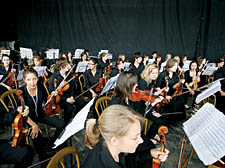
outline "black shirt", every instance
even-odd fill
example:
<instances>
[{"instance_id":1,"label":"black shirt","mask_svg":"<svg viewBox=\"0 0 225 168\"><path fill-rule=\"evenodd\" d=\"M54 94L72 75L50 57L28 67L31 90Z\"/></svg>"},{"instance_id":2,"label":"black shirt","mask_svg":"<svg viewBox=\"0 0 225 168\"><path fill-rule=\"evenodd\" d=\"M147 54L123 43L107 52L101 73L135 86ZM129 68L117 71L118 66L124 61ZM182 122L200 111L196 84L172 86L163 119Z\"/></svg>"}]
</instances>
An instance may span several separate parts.
<instances>
[{"instance_id":1,"label":"black shirt","mask_svg":"<svg viewBox=\"0 0 225 168\"><path fill-rule=\"evenodd\" d=\"M133 64L130 65L131 70L130 71L136 74L137 74L137 75L140 79L140 76L145 67L142 63L141 64L140 63L138 67L137 67Z\"/></svg>"},{"instance_id":2,"label":"black shirt","mask_svg":"<svg viewBox=\"0 0 225 168\"><path fill-rule=\"evenodd\" d=\"M0 66L0 75L4 75L3 76L0 81L1 83L6 77L7 79L7 77L9 73L10 71L11 73L11 69L12 69L10 65L7 71L4 66ZM7 84L9 80L9 77L7 80L6 79L4 83Z\"/></svg>"},{"instance_id":3,"label":"black shirt","mask_svg":"<svg viewBox=\"0 0 225 168\"><path fill-rule=\"evenodd\" d=\"M55 90L60 84L63 79L64 79L63 75L62 77L59 71L56 71L55 73L51 75L49 83L49 89L50 93ZM63 95L60 95L60 101L66 101L66 99L70 97L75 95L75 85L73 80L72 79L69 83L69 87L68 90L64 91L63 90ZM67 78L64 80L67 81L73 77L72 74L69 74ZM56 78L56 88L54 86L54 81Z\"/></svg>"},{"instance_id":4,"label":"black shirt","mask_svg":"<svg viewBox=\"0 0 225 168\"><path fill-rule=\"evenodd\" d=\"M101 60L100 59L97 67L97 69L98 69L102 71L103 73L105 69L105 67L106 67L110 64L107 62L105 63Z\"/></svg>"},{"instance_id":5,"label":"black shirt","mask_svg":"<svg viewBox=\"0 0 225 168\"><path fill-rule=\"evenodd\" d=\"M99 141L94 147L93 149L89 150L89 151L86 157L81 166L83 168L89 168L93 167L98 168L125 168L125 158L124 154L121 153L119 156L119 163L115 162L115 161L109 151L104 142L105 141Z\"/></svg>"},{"instance_id":6,"label":"black shirt","mask_svg":"<svg viewBox=\"0 0 225 168\"><path fill-rule=\"evenodd\" d=\"M97 69L96 72L95 76L94 77L90 69L88 70L86 70L84 74L85 78L85 80L86 88L88 89L99 82L99 80L103 75L101 70ZM96 89L97 85L96 87L92 88L92 90L96 92Z\"/></svg>"}]
</instances>

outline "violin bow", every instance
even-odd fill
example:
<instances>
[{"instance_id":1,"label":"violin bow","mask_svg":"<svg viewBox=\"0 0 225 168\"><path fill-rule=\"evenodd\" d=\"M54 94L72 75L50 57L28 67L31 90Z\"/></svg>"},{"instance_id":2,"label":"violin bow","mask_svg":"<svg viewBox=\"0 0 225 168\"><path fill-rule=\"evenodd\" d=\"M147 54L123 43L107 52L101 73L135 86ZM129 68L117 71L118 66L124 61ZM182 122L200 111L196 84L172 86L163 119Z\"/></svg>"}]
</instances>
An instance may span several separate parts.
<instances>
[{"instance_id":1,"label":"violin bow","mask_svg":"<svg viewBox=\"0 0 225 168\"><path fill-rule=\"evenodd\" d=\"M53 91L55 92L60 88L63 83L72 71L73 68L74 68L76 64L74 64L72 68L71 66L71 68L69 72L60 83L59 86ZM52 94L51 96L47 101L44 106L44 109L46 107L51 100L54 95Z\"/></svg>"},{"instance_id":2,"label":"violin bow","mask_svg":"<svg viewBox=\"0 0 225 168\"><path fill-rule=\"evenodd\" d=\"M183 141L182 141L180 154L178 164L178 168L182 168L182 164L185 150L186 146L186 142L187 142L185 138L183 138Z\"/></svg>"}]
</instances>

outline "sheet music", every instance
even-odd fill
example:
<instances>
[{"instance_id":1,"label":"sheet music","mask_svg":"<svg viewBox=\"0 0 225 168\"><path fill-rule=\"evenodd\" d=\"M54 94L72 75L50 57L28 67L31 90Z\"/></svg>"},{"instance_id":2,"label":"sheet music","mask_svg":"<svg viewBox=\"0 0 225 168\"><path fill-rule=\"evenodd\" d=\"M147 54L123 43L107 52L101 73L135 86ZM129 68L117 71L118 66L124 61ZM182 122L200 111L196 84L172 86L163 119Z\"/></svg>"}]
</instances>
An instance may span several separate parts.
<instances>
[{"instance_id":1,"label":"sheet music","mask_svg":"<svg viewBox=\"0 0 225 168\"><path fill-rule=\"evenodd\" d=\"M59 57L59 49L51 49L47 51L46 50L47 59L58 59Z\"/></svg>"},{"instance_id":2,"label":"sheet music","mask_svg":"<svg viewBox=\"0 0 225 168\"><path fill-rule=\"evenodd\" d=\"M103 89L100 95L102 95L108 91L115 88L116 86L116 82L119 75L118 73L117 75L109 79Z\"/></svg>"},{"instance_id":3,"label":"sheet music","mask_svg":"<svg viewBox=\"0 0 225 168\"><path fill-rule=\"evenodd\" d=\"M209 84L209 88L205 90L197 96L195 102L198 104L199 103L206 98L212 95L220 90L221 90L221 85L220 80L224 79L222 78L220 79L219 79Z\"/></svg>"},{"instance_id":4,"label":"sheet music","mask_svg":"<svg viewBox=\"0 0 225 168\"><path fill-rule=\"evenodd\" d=\"M112 61L113 55L110 53L107 54L109 60L110 58Z\"/></svg>"},{"instance_id":5,"label":"sheet music","mask_svg":"<svg viewBox=\"0 0 225 168\"><path fill-rule=\"evenodd\" d=\"M34 66L33 68L37 71L38 75L38 77L42 77L44 75L45 69L46 71L47 66Z\"/></svg>"},{"instance_id":6,"label":"sheet music","mask_svg":"<svg viewBox=\"0 0 225 168\"><path fill-rule=\"evenodd\" d=\"M219 67L210 66L206 66L206 68L203 72L202 75L209 75L209 76L213 74L218 68Z\"/></svg>"},{"instance_id":7,"label":"sheet music","mask_svg":"<svg viewBox=\"0 0 225 168\"><path fill-rule=\"evenodd\" d=\"M23 79L23 71L25 70L20 70L17 77L17 81L19 81Z\"/></svg>"},{"instance_id":8,"label":"sheet music","mask_svg":"<svg viewBox=\"0 0 225 168\"><path fill-rule=\"evenodd\" d=\"M131 63L129 62L124 62L124 71L129 71L129 68Z\"/></svg>"},{"instance_id":9,"label":"sheet music","mask_svg":"<svg viewBox=\"0 0 225 168\"><path fill-rule=\"evenodd\" d=\"M184 124L183 122L185 133L186 133L188 137L190 137L202 130L207 124L215 121L221 117L222 116L224 116L223 113L222 113L214 107L215 106L209 103L207 103L201 107L196 114L187 121Z\"/></svg>"},{"instance_id":10,"label":"sheet music","mask_svg":"<svg viewBox=\"0 0 225 168\"><path fill-rule=\"evenodd\" d=\"M33 59L33 53L32 49L28 48L26 48L20 47L20 54L22 59L26 58L29 59Z\"/></svg>"},{"instance_id":11,"label":"sheet music","mask_svg":"<svg viewBox=\"0 0 225 168\"><path fill-rule=\"evenodd\" d=\"M0 81L3 77L3 75L0 75Z\"/></svg>"},{"instance_id":12,"label":"sheet music","mask_svg":"<svg viewBox=\"0 0 225 168\"><path fill-rule=\"evenodd\" d=\"M184 72L188 70L189 70L189 66L191 62L190 60L186 60L182 68L182 72L183 70Z\"/></svg>"},{"instance_id":13,"label":"sheet music","mask_svg":"<svg viewBox=\"0 0 225 168\"><path fill-rule=\"evenodd\" d=\"M88 114L89 112L89 110L92 105L94 101L94 97L83 109L79 112L78 113L66 127L62 132L59 137L58 137L54 143L55 146L52 148L55 148L66 141L69 137L75 134L81 130L84 129L84 125Z\"/></svg>"},{"instance_id":14,"label":"sheet music","mask_svg":"<svg viewBox=\"0 0 225 168\"><path fill-rule=\"evenodd\" d=\"M2 54L10 55L10 50L1 50L0 57L1 60L2 58Z\"/></svg>"},{"instance_id":15,"label":"sheet music","mask_svg":"<svg viewBox=\"0 0 225 168\"><path fill-rule=\"evenodd\" d=\"M151 64L153 64L155 60L153 59L149 59L148 61L148 65Z\"/></svg>"},{"instance_id":16,"label":"sheet music","mask_svg":"<svg viewBox=\"0 0 225 168\"><path fill-rule=\"evenodd\" d=\"M85 50L83 49L77 49L75 50L75 54L74 58L77 59L81 59L81 53Z\"/></svg>"},{"instance_id":17,"label":"sheet music","mask_svg":"<svg viewBox=\"0 0 225 168\"><path fill-rule=\"evenodd\" d=\"M217 158L222 158L225 154L225 140L224 142L225 136L225 120L224 116L215 122L214 122L206 127L201 131L197 134L190 138L191 143L192 141L192 146L193 146L200 160L202 160L205 165L208 165L213 163L217 161Z\"/></svg>"},{"instance_id":18,"label":"sheet music","mask_svg":"<svg viewBox=\"0 0 225 168\"><path fill-rule=\"evenodd\" d=\"M76 71L74 72L79 73L77 72L84 73L87 69L88 65L88 61L84 61L86 62L79 62L76 68Z\"/></svg>"},{"instance_id":19,"label":"sheet music","mask_svg":"<svg viewBox=\"0 0 225 168\"><path fill-rule=\"evenodd\" d=\"M191 142L197 154L206 166L207 165L211 164L217 161L217 158L220 158L225 155L225 118L224 114L215 108L212 104L208 103L207 103L201 107L196 114L183 124L184 126L184 130Z\"/></svg>"}]
</instances>

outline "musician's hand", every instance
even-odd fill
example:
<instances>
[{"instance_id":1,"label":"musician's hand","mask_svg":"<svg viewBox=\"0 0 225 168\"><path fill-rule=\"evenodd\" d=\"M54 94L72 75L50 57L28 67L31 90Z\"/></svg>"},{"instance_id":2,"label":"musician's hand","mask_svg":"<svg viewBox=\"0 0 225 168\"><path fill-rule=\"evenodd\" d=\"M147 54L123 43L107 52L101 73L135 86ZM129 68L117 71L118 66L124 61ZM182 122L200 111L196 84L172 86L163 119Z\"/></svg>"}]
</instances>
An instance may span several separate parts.
<instances>
[{"instance_id":1,"label":"musician's hand","mask_svg":"<svg viewBox=\"0 0 225 168\"><path fill-rule=\"evenodd\" d=\"M169 87L166 87L165 90L167 93L169 91Z\"/></svg>"},{"instance_id":2,"label":"musician's hand","mask_svg":"<svg viewBox=\"0 0 225 168\"><path fill-rule=\"evenodd\" d=\"M195 93L193 89L190 89L190 92L193 96Z\"/></svg>"},{"instance_id":3,"label":"musician's hand","mask_svg":"<svg viewBox=\"0 0 225 168\"><path fill-rule=\"evenodd\" d=\"M52 93L51 94L55 96L59 95L58 94L58 92L56 91L52 91Z\"/></svg>"},{"instance_id":4,"label":"musician's hand","mask_svg":"<svg viewBox=\"0 0 225 168\"><path fill-rule=\"evenodd\" d=\"M180 80L183 85L185 83L185 79L182 79Z\"/></svg>"},{"instance_id":5,"label":"musician's hand","mask_svg":"<svg viewBox=\"0 0 225 168\"><path fill-rule=\"evenodd\" d=\"M23 117L24 117L28 116L29 112L29 107L27 106L26 105L23 113L22 113ZM22 109L20 110L22 111Z\"/></svg>"},{"instance_id":6,"label":"musician's hand","mask_svg":"<svg viewBox=\"0 0 225 168\"><path fill-rule=\"evenodd\" d=\"M158 118L162 116L161 114L157 112L154 112L152 113L153 115L154 116Z\"/></svg>"},{"instance_id":7,"label":"musician's hand","mask_svg":"<svg viewBox=\"0 0 225 168\"><path fill-rule=\"evenodd\" d=\"M161 152L161 148L159 147L160 148L155 148L150 150L150 152L151 156L155 158L159 158L161 162L167 161L166 160L168 156L169 152L166 148L164 152Z\"/></svg>"},{"instance_id":8,"label":"musician's hand","mask_svg":"<svg viewBox=\"0 0 225 168\"><path fill-rule=\"evenodd\" d=\"M67 102L71 104L75 103L74 102L74 99L70 97L71 98L67 98L66 101Z\"/></svg>"},{"instance_id":9,"label":"musician's hand","mask_svg":"<svg viewBox=\"0 0 225 168\"><path fill-rule=\"evenodd\" d=\"M34 126L32 128L31 134L30 134L32 138L32 139L37 138L39 131L41 134L41 131L39 127L38 126L38 125Z\"/></svg>"},{"instance_id":10,"label":"musician's hand","mask_svg":"<svg viewBox=\"0 0 225 168\"><path fill-rule=\"evenodd\" d=\"M164 99L162 96L159 96L159 98L156 98L152 104L152 106L156 106L154 105L160 102Z\"/></svg>"},{"instance_id":11,"label":"musician's hand","mask_svg":"<svg viewBox=\"0 0 225 168\"><path fill-rule=\"evenodd\" d=\"M16 72L16 69L11 69L11 72Z\"/></svg>"},{"instance_id":12,"label":"musician's hand","mask_svg":"<svg viewBox=\"0 0 225 168\"><path fill-rule=\"evenodd\" d=\"M220 91L221 96L225 96L225 92L221 90Z\"/></svg>"},{"instance_id":13,"label":"musician's hand","mask_svg":"<svg viewBox=\"0 0 225 168\"><path fill-rule=\"evenodd\" d=\"M98 96L94 91L92 94L92 98L96 98Z\"/></svg>"},{"instance_id":14,"label":"musician's hand","mask_svg":"<svg viewBox=\"0 0 225 168\"><path fill-rule=\"evenodd\" d=\"M172 97L170 96L166 96L166 99L172 99Z\"/></svg>"}]
</instances>

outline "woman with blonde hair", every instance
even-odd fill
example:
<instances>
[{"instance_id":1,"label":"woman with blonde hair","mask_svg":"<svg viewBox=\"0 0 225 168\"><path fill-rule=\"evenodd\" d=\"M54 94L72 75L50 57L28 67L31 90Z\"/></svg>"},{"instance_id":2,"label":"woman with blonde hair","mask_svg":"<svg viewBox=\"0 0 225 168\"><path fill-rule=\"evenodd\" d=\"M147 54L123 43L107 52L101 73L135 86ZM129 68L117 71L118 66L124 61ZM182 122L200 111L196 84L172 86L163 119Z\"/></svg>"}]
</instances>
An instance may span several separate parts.
<instances>
[{"instance_id":1,"label":"woman with blonde hair","mask_svg":"<svg viewBox=\"0 0 225 168\"><path fill-rule=\"evenodd\" d=\"M128 165L129 163L139 162L144 160L146 161L151 159L151 155L157 157L163 161L165 161L168 155L168 150L161 152L158 148L150 150L148 157L145 154L141 159L141 152L137 155L130 157L129 153L135 153L136 149L139 144L143 143L141 136L141 125L143 118L130 108L125 106L119 105L112 105L105 109L98 120L90 119L87 121L85 137L85 144L91 149L85 159L82 167L86 168L93 167L103 168L108 167L118 168L123 167L127 167L131 165L134 167L138 167L138 163ZM124 153L128 153L128 154L125 159Z\"/></svg>"},{"instance_id":2,"label":"woman with blonde hair","mask_svg":"<svg viewBox=\"0 0 225 168\"><path fill-rule=\"evenodd\" d=\"M141 78L138 82L138 89L143 90L149 91L153 89L153 95L156 96L160 94L162 90L160 88L156 88L155 85L157 79L159 74L159 70L157 65L156 64L152 64L147 66L146 67L142 72L141 74ZM147 133L147 134L154 144L155 144L160 140L158 134L158 128L167 121L167 117L165 116L160 115L165 112L162 109L158 110L159 109L154 109L154 113L149 113L147 116L147 118L153 122L153 123L150 128L149 133ZM158 102L162 101L163 97L159 96L159 98L156 98L153 103L152 101L152 105L151 109L153 110L153 106Z\"/></svg>"}]
</instances>

